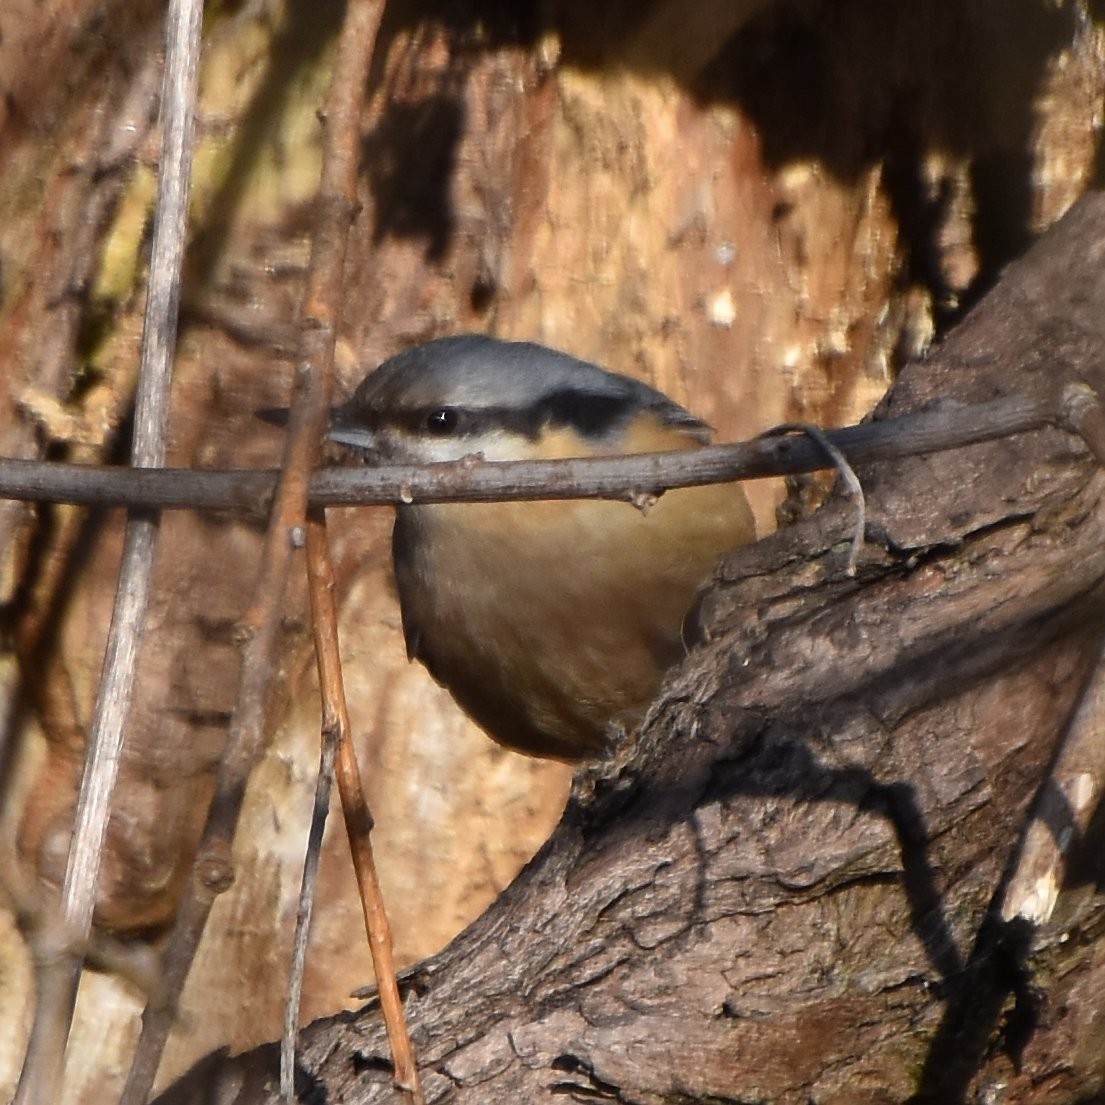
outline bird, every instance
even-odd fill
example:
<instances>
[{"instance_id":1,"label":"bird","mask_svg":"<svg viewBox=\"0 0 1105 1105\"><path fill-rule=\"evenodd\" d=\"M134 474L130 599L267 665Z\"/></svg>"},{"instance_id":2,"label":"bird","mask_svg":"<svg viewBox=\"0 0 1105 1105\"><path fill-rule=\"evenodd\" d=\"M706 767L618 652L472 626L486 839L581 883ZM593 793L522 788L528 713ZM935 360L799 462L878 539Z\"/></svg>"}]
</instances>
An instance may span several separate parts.
<instances>
[{"instance_id":1,"label":"bird","mask_svg":"<svg viewBox=\"0 0 1105 1105\"><path fill-rule=\"evenodd\" d=\"M682 626L698 590L724 554L755 539L753 516L739 483L668 490L645 513L630 502L601 500L421 503L397 503L391 551L406 649L495 742L528 755L574 762L603 752L612 734L640 722L668 669L685 655ZM693 449L711 441L709 426L661 392L639 381L536 343L462 334L429 341L394 355L365 377L347 402L332 410L328 437L372 464L435 463L479 457L489 461L586 457Z\"/></svg>"}]
</instances>

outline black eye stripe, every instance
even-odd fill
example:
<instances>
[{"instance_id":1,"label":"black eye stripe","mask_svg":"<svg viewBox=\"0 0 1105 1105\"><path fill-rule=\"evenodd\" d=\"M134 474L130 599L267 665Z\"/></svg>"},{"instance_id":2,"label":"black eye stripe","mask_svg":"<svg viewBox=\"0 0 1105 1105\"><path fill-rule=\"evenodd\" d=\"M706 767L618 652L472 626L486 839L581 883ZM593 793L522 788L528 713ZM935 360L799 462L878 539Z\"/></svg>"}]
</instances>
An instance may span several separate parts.
<instances>
[{"instance_id":1,"label":"black eye stripe","mask_svg":"<svg viewBox=\"0 0 1105 1105\"><path fill-rule=\"evenodd\" d=\"M523 409L501 406L469 407L444 405L384 411L378 409L362 412L361 420L375 430L390 425L413 436L454 437L475 437L498 430L514 433L534 441L547 426L570 427L585 437L598 438L622 425L636 407L626 398L567 390L547 395L531 406Z\"/></svg>"},{"instance_id":2,"label":"black eye stripe","mask_svg":"<svg viewBox=\"0 0 1105 1105\"><path fill-rule=\"evenodd\" d=\"M371 420L376 428L394 427L412 436L453 437L468 437L477 436L502 425L501 411L484 408L478 409L443 405L436 406L372 412Z\"/></svg>"}]
</instances>

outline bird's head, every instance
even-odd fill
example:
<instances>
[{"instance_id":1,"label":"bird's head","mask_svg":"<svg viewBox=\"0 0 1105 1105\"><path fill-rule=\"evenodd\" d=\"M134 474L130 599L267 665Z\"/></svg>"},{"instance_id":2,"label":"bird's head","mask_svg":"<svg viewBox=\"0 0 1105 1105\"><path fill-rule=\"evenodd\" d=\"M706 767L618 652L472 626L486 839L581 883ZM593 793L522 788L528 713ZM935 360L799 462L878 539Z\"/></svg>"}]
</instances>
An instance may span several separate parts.
<instances>
[{"instance_id":1,"label":"bird's head","mask_svg":"<svg viewBox=\"0 0 1105 1105\"><path fill-rule=\"evenodd\" d=\"M642 383L537 344L502 341L481 335L461 335L432 341L394 356L365 378L349 401L334 410L329 435L332 441L364 451L367 460L376 463L425 463L454 461L473 454L491 460L584 456L646 450L630 440L643 423L684 438L687 446L709 439L707 426L657 390Z\"/></svg>"}]
</instances>

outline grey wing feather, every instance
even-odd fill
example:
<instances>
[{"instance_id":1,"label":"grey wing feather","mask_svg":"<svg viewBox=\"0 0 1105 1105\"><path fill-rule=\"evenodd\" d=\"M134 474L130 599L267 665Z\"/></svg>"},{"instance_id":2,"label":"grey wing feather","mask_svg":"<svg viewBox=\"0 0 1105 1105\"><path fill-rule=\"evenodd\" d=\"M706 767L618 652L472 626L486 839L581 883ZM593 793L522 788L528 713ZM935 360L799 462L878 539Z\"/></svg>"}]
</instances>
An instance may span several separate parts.
<instances>
[{"instance_id":1,"label":"grey wing feather","mask_svg":"<svg viewBox=\"0 0 1105 1105\"><path fill-rule=\"evenodd\" d=\"M683 431L703 444L709 443L713 437L712 427L679 405L657 392L664 402L656 405L655 409L663 422Z\"/></svg>"}]
</instances>

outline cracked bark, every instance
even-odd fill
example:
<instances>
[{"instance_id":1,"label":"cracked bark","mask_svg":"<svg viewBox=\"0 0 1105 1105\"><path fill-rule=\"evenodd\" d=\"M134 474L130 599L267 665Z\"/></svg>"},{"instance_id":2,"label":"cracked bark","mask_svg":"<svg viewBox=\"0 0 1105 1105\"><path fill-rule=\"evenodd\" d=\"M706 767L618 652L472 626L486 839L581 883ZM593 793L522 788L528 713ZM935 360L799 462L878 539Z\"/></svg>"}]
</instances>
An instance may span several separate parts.
<instances>
[{"instance_id":1,"label":"cracked bark","mask_svg":"<svg viewBox=\"0 0 1105 1105\"><path fill-rule=\"evenodd\" d=\"M839 503L727 560L697 612L702 643L671 678L640 735L578 774L567 813L552 839L500 899L444 951L407 974L407 1005L428 1099L475 1103L604 1100L635 1103L692 1102L1077 1101L1099 1091L1105 1062L1099 1019L1105 978L1091 829L1070 869L1057 915L1036 930L993 914L1028 812L1099 649L1105 578L1105 479L1078 438L1058 428L860 472L870 509L866 544L856 579L846 579L848 504ZM1105 196L1085 198L1020 261L928 360L906 369L875 417L909 412L933 401L975 401L1083 381L1105 395ZM380 1015L372 1003L358 1013L318 1022L304 1033L298 1084L303 1101L366 1103L394 1100ZM163 1103L276 1101L274 1048L209 1057L163 1096Z\"/></svg>"}]
</instances>

